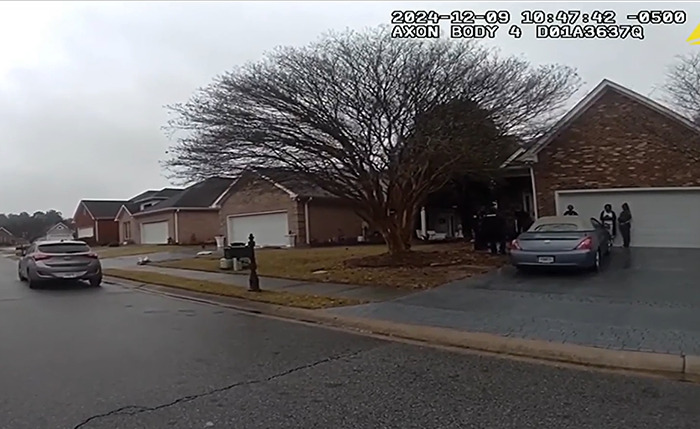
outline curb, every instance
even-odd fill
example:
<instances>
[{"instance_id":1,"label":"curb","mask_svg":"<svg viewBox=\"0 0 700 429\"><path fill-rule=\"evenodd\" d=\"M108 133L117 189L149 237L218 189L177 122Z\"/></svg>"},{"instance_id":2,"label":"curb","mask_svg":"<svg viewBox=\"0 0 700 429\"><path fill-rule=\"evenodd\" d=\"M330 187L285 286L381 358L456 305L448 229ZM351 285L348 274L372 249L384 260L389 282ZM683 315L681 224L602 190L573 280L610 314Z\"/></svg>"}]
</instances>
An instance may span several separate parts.
<instances>
[{"instance_id":1,"label":"curb","mask_svg":"<svg viewBox=\"0 0 700 429\"><path fill-rule=\"evenodd\" d=\"M224 307L252 314L259 314L337 328L421 342L433 345L438 345L527 358L610 369L678 376L700 382L700 356L692 355L678 355L648 352L614 350L588 346L499 336L499 335L420 325L414 325L371 319L345 317L326 313L321 310L310 310L257 302L178 289L170 287L140 283L111 277L107 277L113 284L129 286L135 290Z\"/></svg>"}]
</instances>

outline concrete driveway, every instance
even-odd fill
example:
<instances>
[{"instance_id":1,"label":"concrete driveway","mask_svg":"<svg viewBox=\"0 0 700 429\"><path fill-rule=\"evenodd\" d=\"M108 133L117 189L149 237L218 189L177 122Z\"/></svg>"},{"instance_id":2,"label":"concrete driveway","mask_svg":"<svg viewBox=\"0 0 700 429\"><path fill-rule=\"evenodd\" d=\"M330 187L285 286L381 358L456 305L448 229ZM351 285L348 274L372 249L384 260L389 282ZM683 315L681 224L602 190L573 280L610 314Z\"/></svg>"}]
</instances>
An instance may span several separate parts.
<instances>
[{"instance_id":1,"label":"concrete driveway","mask_svg":"<svg viewBox=\"0 0 700 429\"><path fill-rule=\"evenodd\" d=\"M456 282L442 287L389 302L329 310L348 315L500 334L508 336L574 343L616 349L677 353L700 354L700 249L658 249L636 248L631 250L616 249L600 273L574 273L570 272L521 274L509 267L485 276Z\"/></svg>"}]
</instances>

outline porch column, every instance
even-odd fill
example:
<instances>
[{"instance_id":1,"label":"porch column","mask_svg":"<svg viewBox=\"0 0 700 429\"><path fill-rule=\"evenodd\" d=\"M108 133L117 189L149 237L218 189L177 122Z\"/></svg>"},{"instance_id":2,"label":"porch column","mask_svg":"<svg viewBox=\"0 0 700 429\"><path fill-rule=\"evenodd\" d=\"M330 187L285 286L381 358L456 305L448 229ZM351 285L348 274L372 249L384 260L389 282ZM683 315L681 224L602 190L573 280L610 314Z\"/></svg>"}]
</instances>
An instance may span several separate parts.
<instances>
[{"instance_id":1,"label":"porch column","mask_svg":"<svg viewBox=\"0 0 700 429\"><path fill-rule=\"evenodd\" d=\"M421 234L424 239L427 237L427 217L426 210L425 206L422 206L421 209L420 213L421 225Z\"/></svg>"}]
</instances>

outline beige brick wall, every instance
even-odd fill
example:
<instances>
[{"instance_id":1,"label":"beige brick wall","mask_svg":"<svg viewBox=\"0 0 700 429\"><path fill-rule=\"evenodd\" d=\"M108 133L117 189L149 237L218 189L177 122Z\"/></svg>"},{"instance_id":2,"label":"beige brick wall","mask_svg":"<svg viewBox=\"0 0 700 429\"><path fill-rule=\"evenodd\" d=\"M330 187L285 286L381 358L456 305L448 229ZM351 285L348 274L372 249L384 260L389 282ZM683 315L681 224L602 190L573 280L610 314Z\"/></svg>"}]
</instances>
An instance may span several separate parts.
<instances>
[{"instance_id":1,"label":"beige brick wall","mask_svg":"<svg viewBox=\"0 0 700 429\"><path fill-rule=\"evenodd\" d=\"M614 91L610 91L599 99L597 103L576 120L539 153L538 163L534 166L539 216L555 215L555 190L650 187L700 186L700 160L686 150L688 144L697 144L697 136L682 125Z\"/></svg>"},{"instance_id":2,"label":"beige brick wall","mask_svg":"<svg viewBox=\"0 0 700 429\"><path fill-rule=\"evenodd\" d=\"M315 201L313 200L309 202L309 214L310 234L311 240L320 243L335 239L341 234L346 238L354 238L362 234L362 219L351 209L332 202L324 201Z\"/></svg>"},{"instance_id":3,"label":"beige brick wall","mask_svg":"<svg viewBox=\"0 0 700 429\"><path fill-rule=\"evenodd\" d=\"M153 223L157 222L168 221L168 236L175 240L174 219L173 212L162 212L160 213L155 213L151 215L141 216L136 217L135 228L132 228L132 233L133 239L135 243L140 243L141 234L140 233L140 225L147 223Z\"/></svg>"},{"instance_id":4,"label":"beige brick wall","mask_svg":"<svg viewBox=\"0 0 700 429\"><path fill-rule=\"evenodd\" d=\"M177 213L177 217L179 226L178 235L178 240L180 244L192 244L211 243L215 242L215 237L219 232L219 214L218 210L211 210L209 211L181 211Z\"/></svg>"},{"instance_id":5,"label":"beige brick wall","mask_svg":"<svg viewBox=\"0 0 700 429\"><path fill-rule=\"evenodd\" d=\"M228 195L223 202L219 214L219 233L228 238L227 217L231 215L280 211L287 211L289 228L293 234L297 234L296 244L305 244L305 239L303 219L303 213L300 209L300 204L292 199L287 193L264 180L259 179L238 182L235 187L231 189Z\"/></svg>"},{"instance_id":6,"label":"beige brick wall","mask_svg":"<svg viewBox=\"0 0 700 429\"><path fill-rule=\"evenodd\" d=\"M127 240L130 240L138 244L140 240L140 234L138 234L137 223L132 216L127 213L123 211L122 212L117 220L119 225L119 242L122 243ZM130 236L126 237L126 224L130 225Z\"/></svg>"}]
</instances>

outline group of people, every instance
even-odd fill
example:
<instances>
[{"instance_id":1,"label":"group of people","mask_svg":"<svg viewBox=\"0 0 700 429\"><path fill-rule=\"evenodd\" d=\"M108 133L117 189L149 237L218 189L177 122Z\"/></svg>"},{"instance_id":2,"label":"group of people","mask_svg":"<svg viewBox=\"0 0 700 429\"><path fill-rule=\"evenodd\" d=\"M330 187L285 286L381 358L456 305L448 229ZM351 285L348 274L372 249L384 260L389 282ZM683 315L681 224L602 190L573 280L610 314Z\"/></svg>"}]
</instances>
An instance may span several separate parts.
<instances>
[{"instance_id":1,"label":"group of people","mask_svg":"<svg viewBox=\"0 0 700 429\"><path fill-rule=\"evenodd\" d=\"M609 232L613 240L617 236L618 227L623 240L623 247L629 248L631 239L631 229L632 215L628 203L623 203L621 206L621 211L619 216L614 212L611 204L605 204L603 210L601 211L599 219L602 224ZM568 205L567 209L564 213L564 216L578 216L578 214L575 210L573 205Z\"/></svg>"},{"instance_id":2,"label":"group of people","mask_svg":"<svg viewBox=\"0 0 700 429\"><path fill-rule=\"evenodd\" d=\"M509 213L498 209L495 203L489 207L480 209L474 217L472 233L476 250L484 250L488 249L492 254L507 254L506 245L508 240L513 238L531 226L532 220L529 214L521 208L517 208Z\"/></svg>"}]
</instances>

